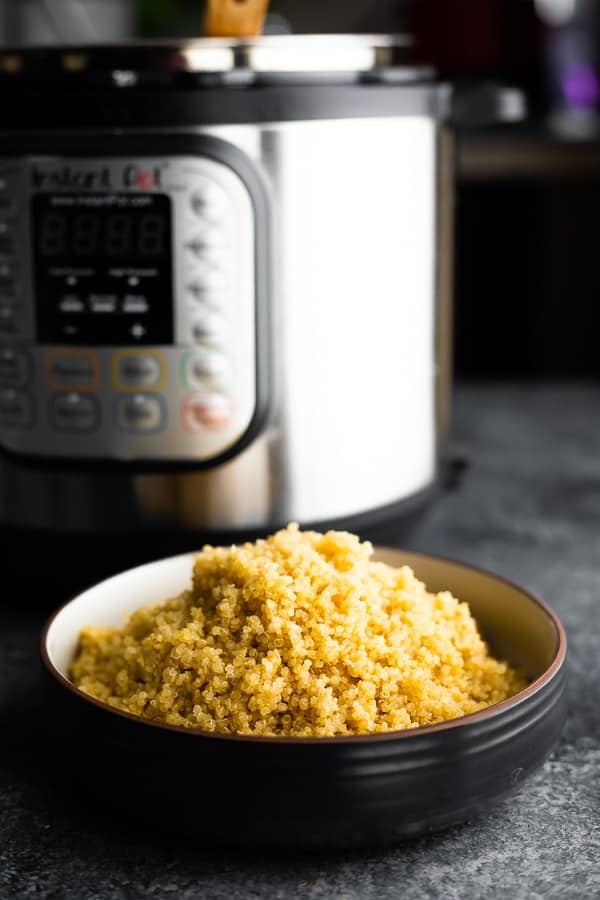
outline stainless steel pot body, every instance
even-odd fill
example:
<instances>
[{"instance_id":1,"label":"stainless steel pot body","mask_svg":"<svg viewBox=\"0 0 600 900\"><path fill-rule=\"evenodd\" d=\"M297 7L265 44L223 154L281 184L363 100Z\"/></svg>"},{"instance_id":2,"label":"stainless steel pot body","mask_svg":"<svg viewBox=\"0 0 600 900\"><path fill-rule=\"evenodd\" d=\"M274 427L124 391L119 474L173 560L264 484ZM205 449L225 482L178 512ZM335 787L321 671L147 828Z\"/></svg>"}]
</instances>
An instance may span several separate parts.
<instances>
[{"instance_id":1,"label":"stainless steel pot body","mask_svg":"<svg viewBox=\"0 0 600 900\"><path fill-rule=\"evenodd\" d=\"M450 311L452 187L452 138L442 122L440 86L394 87L395 99L382 115L367 107L365 114L285 117L280 121L178 122L130 127L79 127L6 132L5 168L34 159L45 192L59 184L52 172L98 170L104 159L80 146L101 147L110 138L110 166L137 166L149 172L203 160L197 140L215 141L245 161L260 182L267 219L262 223L250 215L246 241L262 246L265 265L256 305L235 313L234 341L253 340L251 355L258 374L246 377L243 366L234 368L233 381L252 381L247 416L229 442L207 451L211 436L182 444L172 426L185 399L171 387L184 352L198 351L198 337L181 330L197 304L179 276L184 263L174 256L175 343L180 343L176 359L168 347L146 345L133 353L165 355L167 373L160 392L170 428L147 454L142 440L122 432L104 412L122 401L113 379L115 355L129 349L93 343L99 371L93 392L104 414L97 432L70 434L46 411L74 390L48 382L48 353L75 355L91 351L86 343L39 342L34 326L24 337L2 334L4 354L24 352L34 370L23 389L31 394L38 416L20 428L0 418L0 517L7 524L70 532L157 531L229 532L265 530L293 519L305 523L353 522L354 518L411 504L434 486L447 422L450 379ZM34 321L40 309L34 286L25 287L22 301ZM16 268L39 264L17 247ZM2 403L8 410L15 388L5 383ZM229 385L242 408L244 385ZM33 226L30 221L19 243L24 247Z\"/></svg>"}]
</instances>

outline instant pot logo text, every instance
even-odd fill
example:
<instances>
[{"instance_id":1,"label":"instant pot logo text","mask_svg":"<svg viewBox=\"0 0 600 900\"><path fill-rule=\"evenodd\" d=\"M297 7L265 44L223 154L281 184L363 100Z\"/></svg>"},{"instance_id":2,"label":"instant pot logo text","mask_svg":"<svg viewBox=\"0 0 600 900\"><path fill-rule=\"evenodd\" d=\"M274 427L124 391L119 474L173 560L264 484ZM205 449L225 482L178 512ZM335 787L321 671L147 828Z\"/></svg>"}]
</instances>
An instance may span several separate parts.
<instances>
[{"instance_id":1,"label":"instant pot logo text","mask_svg":"<svg viewBox=\"0 0 600 900\"><path fill-rule=\"evenodd\" d=\"M70 166L65 166L59 169L45 170L34 167L32 171L33 184L36 189L71 189L82 190L105 189L111 187L110 171L108 167L104 167L94 170L74 169Z\"/></svg>"},{"instance_id":2,"label":"instant pot logo text","mask_svg":"<svg viewBox=\"0 0 600 900\"><path fill-rule=\"evenodd\" d=\"M101 167L97 169L81 169L66 165L59 169L44 170L34 166L32 172L33 186L37 189L88 190L110 189L116 187L113 183L111 169L107 167ZM127 164L122 171L121 187L146 191L161 187L161 167L144 168L134 164Z\"/></svg>"}]
</instances>

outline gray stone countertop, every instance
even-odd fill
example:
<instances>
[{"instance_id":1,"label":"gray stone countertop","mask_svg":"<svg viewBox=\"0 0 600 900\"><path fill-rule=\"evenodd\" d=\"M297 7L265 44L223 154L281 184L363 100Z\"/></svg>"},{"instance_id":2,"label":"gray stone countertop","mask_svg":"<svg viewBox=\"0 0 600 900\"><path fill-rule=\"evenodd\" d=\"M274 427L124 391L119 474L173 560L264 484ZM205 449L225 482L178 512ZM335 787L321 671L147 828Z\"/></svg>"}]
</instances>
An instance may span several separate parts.
<instances>
[{"instance_id":1,"label":"gray stone countertop","mask_svg":"<svg viewBox=\"0 0 600 900\"><path fill-rule=\"evenodd\" d=\"M466 463L462 476L406 536L394 522L369 535L381 542L451 556L494 570L538 592L557 610L568 632L570 714L563 734L548 762L509 799L499 803L487 815L450 830L389 849L312 856L260 854L207 850L139 831L64 808L41 742L32 740L30 726L39 701L38 636L45 613L39 609L27 610L25 602L0 604L0 898L63 898L67 900L159 898L361 898L413 898L537 900L552 898L600 898L600 385L562 384L525 386L490 384L457 388L450 454Z\"/></svg>"}]
</instances>

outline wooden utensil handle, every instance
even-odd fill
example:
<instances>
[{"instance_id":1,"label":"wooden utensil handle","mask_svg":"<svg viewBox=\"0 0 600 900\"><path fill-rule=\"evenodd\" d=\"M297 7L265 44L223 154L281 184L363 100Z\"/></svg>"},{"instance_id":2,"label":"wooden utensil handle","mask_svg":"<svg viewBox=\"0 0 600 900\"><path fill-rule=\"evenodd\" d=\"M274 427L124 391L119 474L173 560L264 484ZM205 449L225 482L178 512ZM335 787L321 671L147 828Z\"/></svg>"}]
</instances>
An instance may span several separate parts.
<instances>
[{"instance_id":1,"label":"wooden utensil handle","mask_svg":"<svg viewBox=\"0 0 600 900\"><path fill-rule=\"evenodd\" d=\"M244 37L252 37L261 33L268 5L269 0L208 0L206 15L203 32L205 36Z\"/></svg>"}]
</instances>

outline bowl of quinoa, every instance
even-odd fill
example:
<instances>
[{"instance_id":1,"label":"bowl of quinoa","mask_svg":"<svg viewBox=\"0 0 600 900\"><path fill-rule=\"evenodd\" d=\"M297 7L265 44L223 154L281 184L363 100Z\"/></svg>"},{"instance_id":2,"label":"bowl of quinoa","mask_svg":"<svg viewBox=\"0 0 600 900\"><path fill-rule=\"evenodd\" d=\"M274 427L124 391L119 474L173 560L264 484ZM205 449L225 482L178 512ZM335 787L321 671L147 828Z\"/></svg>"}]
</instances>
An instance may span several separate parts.
<instances>
[{"instance_id":1,"label":"bowl of quinoa","mask_svg":"<svg viewBox=\"0 0 600 900\"><path fill-rule=\"evenodd\" d=\"M391 731L434 724L478 711L511 696L527 685L527 676L491 654L467 605L447 591L431 593L408 566L396 567L372 560L373 546L346 532L303 532L294 524L264 540L231 547L205 547L194 560L190 586L173 598L133 611L121 627L88 625L81 632L77 654L68 671L75 687L120 710L168 724L217 732L275 736L319 737Z\"/></svg>"},{"instance_id":2,"label":"bowl of quinoa","mask_svg":"<svg viewBox=\"0 0 600 900\"><path fill-rule=\"evenodd\" d=\"M514 584L460 563L394 549L376 548L345 531L304 531L293 524L264 539L226 547L205 546L201 551L144 565L108 579L75 597L50 618L42 636L42 658L60 698L56 712L77 725L80 749L74 768L101 790L101 801L132 811L195 837L254 846L357 846L392 842L465 819L516 786L521 777L540 764L558 734L564 717L563 674L565 643L563 628L548 606ZM212 810L208 818L199 815L199 808Z\"/></svg>"}]
</instances>

